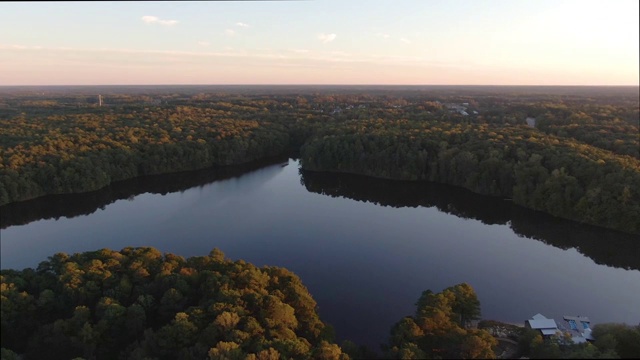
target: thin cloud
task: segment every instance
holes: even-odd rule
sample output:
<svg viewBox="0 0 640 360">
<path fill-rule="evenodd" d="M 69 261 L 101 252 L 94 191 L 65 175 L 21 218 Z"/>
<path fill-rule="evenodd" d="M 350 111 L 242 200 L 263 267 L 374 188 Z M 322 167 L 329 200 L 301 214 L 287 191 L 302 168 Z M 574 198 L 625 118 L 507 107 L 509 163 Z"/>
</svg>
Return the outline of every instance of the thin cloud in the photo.
<svg viewBox="0 0 640 360">
<path fill-rule="evenodd" d="M 377 33 L 376 36 L 379 37 L 383 38 L 384 39 L 389 39 L 390 37 L 390 35 L 389 34 L 381 33 Z"/>
<path fill-rule="evenodd" d="M 408 39 L 403 37 L 399 39 L 401 40 L 400 41 L 407 44 L 411 44 L 412 42 Z"/>
<path fill-rule="evenodd" d="M 13 44 L 0 44 L 0 50 L 6 50 L 19 52 L 34 51 L 54 53 L 58 52 L 69 54 L 108 54 L 145 55 L 152 56 L 153 61 L 163 61 L 170 58 L 185 61 L 212 58 L 210 59 L 223 58 L 257 60 L 288 61 L 291 66 L 310 64 L 341 64 L 345 65 L 354 64 L 404 65 L 425 67 L 432 66 L 440 68 L 457 68 L 467 65 L 434 62 L 422 57 L 413 57 L 386 55 L 355 56 L 348 53 L 335 51 L 322 53 L 299 53 L 294 51 L 287 53 L 258 53 L 242 51 L 235 51 L 230 47 L 226 47 L 224 51 L 218 52 L 159 50 L 147 50 L 120 48 L 80 48 L 33 46 Z M 132 58 L 120 59 L 128 63 Z"/>
<path fill-rule="evenodd" d="M 237 21 L 236 26 L 240 27 L 244 27 L 245 28 L 250 27 L 250 25 L 242 22 L 238 22 Z"/>
<path fill-rule="evenodd" d="M 324 43 L 328 43 L 333 41 L 338 36 L 334 33 L 330 34 L 328 34 L 320 33 L 317 38 L 322 42 Z"/>
<path fill-rule="evenodd" d="M 233 36 L 237 33 L 232 29 L 225 29 L 225 31 L 224 31 L 227 36 Z"/>
<path fill-rule="evenodd" d="M 309 53 L 309 50 L 307 49 L 289 49 L 289 51 L 300 54 Z"/>
<path fill-rule="evenodd" d="M 19 45 L 0 45 L 0 49 L 5 49 L 24 50 L 38 50 L 45 49 L 41 46 L 37 46 Z"/>
<path fill-rule="evenodd" d="M 176 24 L 179 22 L 176 20 L 167 20 L 161 19 L 155 16 L 145 15 L 147 16 L 142 16 L 141 19 L 142 21 L 148 24 L 158 24 L 166 26 L 171 26 Z"/>
<path fill-rule="evenodd" d="M 198 41 L 198 43 L 197 41 L 198 45 L 205 47 L 207 47 L 211 44 L 209 42 L 205 41 Z"/>
</svg>

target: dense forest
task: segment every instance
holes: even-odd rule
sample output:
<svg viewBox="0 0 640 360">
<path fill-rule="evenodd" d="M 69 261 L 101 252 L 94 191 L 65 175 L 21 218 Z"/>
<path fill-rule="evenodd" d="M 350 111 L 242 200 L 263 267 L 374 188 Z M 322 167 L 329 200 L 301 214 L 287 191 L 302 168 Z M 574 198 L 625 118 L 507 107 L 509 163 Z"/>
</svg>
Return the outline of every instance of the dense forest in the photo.
<svg viewBox="0 0 640 360">
<path fill-rule="evenodd" d="M 2 359 L 243 359 L 340 359 L 377 357 L 405 359 L 444 358 L 496 358 L 498 341 L 485 326 L 471 326 L 481 315 L 480 302 L 470 284 L 462 283 L 436 293 L 428 289 L 418 298 L 415 315 L 405 317 L 392 326 L 388 343 L 383 345 L 381 354 L 346 340 L 340 346 L 335 343 L 332 328 L 320 320 L 314 299 L 297 276 L 286 269 L 267 266 L 260 268 L 241 260 L 232 261 L 216 248 L 206 256 L 183 257 L 147 247 L 135 248 L 130 247 L 117 251 L 106 249 L 70 255 L 58 253 L 41 262 L 36 269 L 0 270 L 0 330 Z M 516 355 L 537 358 L 637 358 L 640 354 L 640 328 L 619 324 L 598 324 L 593 329 L 594 343 L 576 344 L 562 337 L 542 338 L 539 333 L 519 328 L 511 335 L 519 344 Z"/>
<path fill-rule="evenodd" d="M 289 142 L 287 132 L 282 125 L 248 120 L 230 119 L 224 111 L 212 109 L 177 107 L 173 109 L 161 109 L 134 111 L 123 114 L 100 113 L 64 114 L 41 117 L 27 117 L 23 115 L 3 120 L 1 160 L 0 204 L 32 198 L 48 194 L 80 192 L 99 189 L 115 181 L 146 175 L 197 169 L 211 166 L 244 163 L 281 154 L 286 151 Z"/>
<path fill-rule="evenodd" d="M 316 304 L 297 276 L 283 268 L 271 267 L 258 268 L 243 261 L 229 261 L 220 250 L 214 250 L 207 256 L 185 258 L 171 254 L 163 254 L 152 248 L 125 248 L 120 251 L 102 250 L 72 255 L 58 253 L 40 264 L 36 270 L 28 269 L 22 271 L 2 270 L 2 312 L 1 327 L 2 347 L 28 359 L 56 358 L 65 359 L 80 357 L 87 359 L 140 359 L 147 358 L 170 359 L 266 359 L 291 358 L 338 359 L 347 358 L 332 341 L 332 329 L 321 322 L 316 312 Z"/>
<path fill-rule="evenodd" d="M 514 203 L 560 217 L 640 235 L 640 203 L 639 104 L 637 88 L 562 88 L 510 87 L 320 88 L 205 88 L 52 88 L 2 88 L 0 96 L 0 205 L 34 198 L 49 194 L 74 193 L 100 189 L 113 182 L 140 176 L 244 163 L 281 154 L 299 156 L 304 170 L 345 172 L 398 180 L 426 180 L 464 187 L 477 193 L 512 199 Z M 96 91 L 102 92 L 105 104 L 98 104 Z"/>
</svg>

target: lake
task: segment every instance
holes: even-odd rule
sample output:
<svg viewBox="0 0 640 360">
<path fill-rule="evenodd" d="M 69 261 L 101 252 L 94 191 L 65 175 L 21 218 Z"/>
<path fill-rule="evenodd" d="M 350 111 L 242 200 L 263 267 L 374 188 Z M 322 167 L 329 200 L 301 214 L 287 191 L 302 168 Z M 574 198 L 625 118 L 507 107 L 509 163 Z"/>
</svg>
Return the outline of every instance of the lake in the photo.
<svg viewBox="0 0 640 360">
<path fill-rule="evenodd" d="M 587 315 L 593 323 L 611 322 L 640 323 L 640 237 L 567 221 L 516 206 L 505 200 L 474 194 L 463 189 L 432 183 L 382 180 L 353 175 L 301 172 L 297 160 L 284 158 L 246 166 L 154 176 L 124 181 L 92 193 L 51 196 L 1 207 L 1 267 L 19 269 L 34 266 L 56 252 L 74 253 L 107 248 L 118 250 L 128 246 L 150 246 L 187 257 L 207 255 L 216 246 L 233 260 L 242 259 L 255 264 L 284 267 L 298 274 L 317 302 L 321 319 L 334 326 L 339 341 L 347 339 L 378 349 L 378 344 L 386 342 L 391 326 L 403 317 L 414 313 L 416 300 L 426 288 L 437 292 L 464 281 L 472 285 L 482 305 L 482 318 L 520 324 L 537 313 L 558 318 L 564 315 Z"/>
</svg>

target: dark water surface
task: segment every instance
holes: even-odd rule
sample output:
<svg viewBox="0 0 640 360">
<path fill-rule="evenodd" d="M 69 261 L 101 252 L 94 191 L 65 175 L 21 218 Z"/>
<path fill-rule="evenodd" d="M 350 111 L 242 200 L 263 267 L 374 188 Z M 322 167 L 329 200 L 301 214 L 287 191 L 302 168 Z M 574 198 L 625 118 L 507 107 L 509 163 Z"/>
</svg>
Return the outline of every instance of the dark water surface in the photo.
<svg viewBox="0 0 640 360">
<path fill-rule="evenodd" d="M 232 259 L 243 259 L 258 265 L 284 266 L 299 275 L 318 303 L 321 318 L 334 326 L 339 340 L 348 339 L 377 348 L 377 344 L 385 342 L 392 324 L 415 310 L 414 304 L 424 289 L 438 291 L 461 282 L 471 283 L 481 300 L 483 318 L 519 323 L 539 312 L 547 316 L 581 315 L 590 317 L 593 323 L 612 322 L 640 323 L 640 237 L 557 219 L 498 199 L 480 196 L 458 188 L 435 184 L 389 181 L 350 175 L 325 174 L 300 171 L 296 160 L 277 159 L 266 164 L 149 177 L 122 182 L 92 193 L 56 196 L 1 207 L 1 269 L 33 267 L 56 252 L 72 253 L 107 248 L 118 250 L 128 246 L 151 246 L 187 257 L 205 255 L 216 246 Z"/>
</svg>

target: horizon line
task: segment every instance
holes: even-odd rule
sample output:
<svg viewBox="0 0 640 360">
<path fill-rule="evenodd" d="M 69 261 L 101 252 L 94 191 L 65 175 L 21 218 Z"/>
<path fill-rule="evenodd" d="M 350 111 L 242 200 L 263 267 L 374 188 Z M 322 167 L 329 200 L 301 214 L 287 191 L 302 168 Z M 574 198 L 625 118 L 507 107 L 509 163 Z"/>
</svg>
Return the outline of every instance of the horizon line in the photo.
<svg viewBox="0 0 640 360">
<path fill-rule="evenodd" d="M 179 83 L 173 84 L 22 84 L 0 85 L 0 87 L 43 87 L 66 86 L 86 87 L 97 86 L 411 86 L 415 87 L 428 86 L 443 86 L 485 87 L 489 86 L 496 87 L 640 87 L 640 84 L 631 85 L 613 84 L 558 84 L 359 84 L 355 83 L 351 84 L 338 83 L 334 84 L 302 84 L 294 83 L 288 84 L 284 83 L 262 84 L 241 83 L 225 84 L 217 84 L 213 83 L 209 84 Z"/>
</svg>

